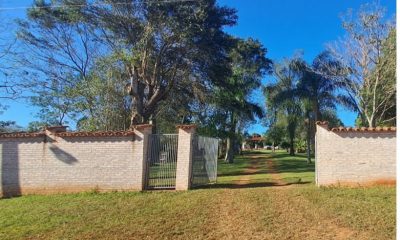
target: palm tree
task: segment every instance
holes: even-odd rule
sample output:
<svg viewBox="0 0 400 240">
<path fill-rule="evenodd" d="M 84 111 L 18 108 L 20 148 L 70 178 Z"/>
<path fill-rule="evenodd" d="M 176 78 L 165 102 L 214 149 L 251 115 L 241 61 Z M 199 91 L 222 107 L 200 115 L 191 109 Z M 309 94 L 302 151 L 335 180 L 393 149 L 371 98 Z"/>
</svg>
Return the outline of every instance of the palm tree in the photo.
<svg viewBox="0 0 400 240">
<path fill-rule="evenodd" d="M 314 121 L 322 120 L 322 111 L 324 110 L 335 109 L 338 102 L 337 93 L 338 86 L 336 81 L 331 77 L 327 68 L 325 67 L 328 65 L 333 64 L 328 52 L 323 52 L 314 59 L 312 65 L 310 66 L 302 59 L 297 59 L 292 62 L 293 68 L 297 70 L 301 76 L 295 93 L 301 98 L 308 101 L 314 116 Z"/>
<path fill-rule="evenodd" d="M 310 154 L 311 148 L 314 153 L 315 147 L 315 134 L 316 130 L 314 122 L 322 120 L 323 112 L 331 111 L 335 112 L 337 104 L 347 100 L 343 95 L 339 94 L 338 90 L 342 87 L 334 78 L 335 78 L 333 74 L 331 74 L 331 69 L 336 69 L 340 68 L 340 64 L 331 57 L 329 53 L 325 51 L 318 55 L 313 61 L 311 65 L 308 65 L 303 59 L 298 58 L 291 62 L 292 68 L 296 70 L 301 77 L 300 77 L 297 88 L 294 94 L 295 94 L 304 101 L 305 108 L 308 137 L 307 141 L 308 145 L 308 160 L 310 163 Z"/>
<path fill-rule="evenodd" d="M 288 125 L 288 131 L 289 135 L 294 136 L 295 129 L 300 119 L 300 115 L 304 114 L 302 117 L 306 120 L 307 128 L 307 144 L 308 162 L 311 162 L 310 154 L 315 145 L 314 139 L 315 133 L 315 122 L 322 119 L 324 112 L 331 112 L 335 113 L 337 103 L 345 104 L 350 101 L 343 95 L 339 93 L 338 89 L 342 88 L 335 79 L 335 75 L 332 71 L 332 69 L 340 70 L 341 66 L 337 61 L 332 58 L 328 52 L 323 52 L 316 57 L 311 65 L 307 64 L 301 57 L 295 57 L 290 60 L 286 60 L 279 68 L 275 69 L 275 77 L 278 81 L 277 83 L 266 87 L 267 91 L 269 104 L 277 108 L 284 109 L 286 113 Z M 293 137 L 290 141 L 293 142 Z"/>
<path fill-rule="evenodd" d="M 267 100 L 267 105 L 272 106 L 279 111 L 283 111 L 286 118 L 287 128 L 289 139 L 290 148 L 289 152 L 290 156 L 295 154 L 294 147 L 294 140 L 297 127 L 298 127 L 299 119 L 302 113 L 301 105 L 299 97 L 295 94 L 299 77 L 298 71 L 293 67 L 294 65 L 292 64 L 294 60 L 286 60 L 280 64 L 276 64 L 274 71 L 274 75 L 277 82 L 273 84 L 267 85 L 265 89 L 265 93 Z"/>
</svg>

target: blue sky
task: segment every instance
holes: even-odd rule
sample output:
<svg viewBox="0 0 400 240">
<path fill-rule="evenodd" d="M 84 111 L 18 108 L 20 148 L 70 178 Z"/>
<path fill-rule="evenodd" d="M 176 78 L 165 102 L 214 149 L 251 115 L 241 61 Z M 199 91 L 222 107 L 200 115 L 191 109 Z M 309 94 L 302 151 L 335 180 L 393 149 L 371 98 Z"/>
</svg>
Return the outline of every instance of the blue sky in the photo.
<svg viewBox="0 0 400 240">
<path fill-rule="evenodd" d="M 268 50 L 267 56 L 273 60 L 279 60 L 283 58 L 292 56 L 295 51 L 302 50 L 306 61 L 311 62 L 320 52 L 324 50 L 326 44 L 337 39 L 345 33 L 341 27 L 341 22 L 339 17 L 340 13 L 346 12 L 348 8 L 358 9 L 363 4 L 371 2 L 372 1 L 352 0 L 258 0 L 217 0 L 220 4 L 232 7 L 237 9 L 239 18 L 237 26 L 225 29 L 232 34 L 241 37 L 251 37 L 260 40 Z M 339 107 L 338 114 L 340 118 L 346 126 L 350 126 L 354 125 L 356 114 Z M 396 4 L 396 0 L 382 0 L 378 2 L 387 8 L 389 17 L 395 14 Z M 265 127 L 260 124 L 254 124 L 248 129 L 249 133 L 257 132 L 261 133 L 265 131 Z M 252 98 L 261 104 L 264 104 L 264 99 L 259 90 Z M 266 77 L 263 82 L 266 83 L 270 81 L 270 77 Z"/>
<path fill-rule="evenodd" d="M 235 8 L 238 10 L 239 21 L 237 25 L 226 29 L 230 33 L 239 37 L 251 37 L 260 40 L 268 50 L 268 57 L 274 60 L 279 60 L 285 57 L 290 57 L 296 50 L 303 50 L 305 60 L 311 62 L 314 57 L 323 50 L 326 43 L 333 41 L 344 34 L 340 24 L 339 14 L 346 11 L 349 8 L 358 9 L 361 5 L 371 1 L 353 0 L 333 0 L 335 1 L 321 0 L 218 0 L 219 4 Z M 35 120 L 34 116 L 36 109 L 29 106 L 21 99 L 17 102 L 4 102 L 10 106 L 0 117 L 0 120 L 15 120 L 20 126 L 26 126 L 31 121 Z M 32 0 L 0 0 L 0 8 L 28 6 L 32 3 Z M 339 107 L 339 116 L 346 126 L 353 126 L 356 115 Z M 24 17 L 26 10 L 14 10 L 0 11 L 0 17 L 9 19 L 10 20 L 17 17 Z M 395 14 L 396 0 L 381 0 L 380 4 L 388 8 L 388 16 Z M 255 132 L 262 133 L 266 130 L 261 124 L 254 124 L 247 130 L 251 133 Z M 261 93 L 258 91 L 251 97 L 260 104 L 264 104 L 264 99 Z M 270 77 L 266 77 L 262 82 L 266 83 L 270 81 Z"/>
</svg>

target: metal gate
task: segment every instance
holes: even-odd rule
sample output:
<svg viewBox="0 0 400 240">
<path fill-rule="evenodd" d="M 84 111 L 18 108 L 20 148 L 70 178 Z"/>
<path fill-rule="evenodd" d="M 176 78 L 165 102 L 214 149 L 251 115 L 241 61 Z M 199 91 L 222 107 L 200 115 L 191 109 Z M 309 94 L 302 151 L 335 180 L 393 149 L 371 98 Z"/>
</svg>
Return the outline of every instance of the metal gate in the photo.
<svg viewBox="0 0 400 240">
<path fill-rule="evenodd" d="M 146 189 L 175 189 L 176 177 L 177 153 L 178 141 L 178 134 L 150 134 L 149 137 L 147 159 L 146 185 Z"/>
<path fill-rule="evenodd" d="M 192 178 L 191 180 L 192 186 L 196 186 L 203 185 L 211 183 L 215 183 L 217 179 L 217 168 L 218 146 L 218 139 L 207 137 L 199 136 L 195 135 L 193 139 L 192 160 Z"/>
</svg>

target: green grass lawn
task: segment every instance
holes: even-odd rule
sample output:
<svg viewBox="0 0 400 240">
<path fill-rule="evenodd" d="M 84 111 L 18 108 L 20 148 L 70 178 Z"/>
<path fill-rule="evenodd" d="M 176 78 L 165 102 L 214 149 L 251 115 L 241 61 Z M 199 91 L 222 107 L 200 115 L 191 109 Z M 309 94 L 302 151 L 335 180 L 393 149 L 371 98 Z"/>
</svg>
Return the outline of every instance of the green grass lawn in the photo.
<svg viewBox="0 0 400 240">
<path fill-rule="evenodd" d="M 223 184 L 228 184 L 240 180 L 245 173 L 251 182 L 266 182 L 269 180 L 273 180 L 268 167 L 265 162 L 269 159 L 275 163 L 275 168 L 281 179 L 286 182 L 295 182 L 300 181 L 303 183 L 314 183 L 315 175 L 315 167 L 314 162 L 308 165 L 306 154 L 298 154 L 295 156 L 291 156 L 285 151 L 280 150 L 274 153 L 270 150 L 259 150 L 248 152 L 247 154 L 236 157 L 234 164 L 229 164 L 220 159 L 218 165 L 218 183 Z M 245 170 L 249 168 L 251 164 L 249 160 L 249 155 L 253 155 L 257 158 L 255 160 L 258 164 L 259 168 L 254 172 L 250 174 L 246 174 Z"/>
<path fill-rule="evenodd" d="M 304 156 L 292 157 L 282 152 L 272 154 L 268 152 L 246 154 L 237 158 L 234 164 L 219 163 L 219 182 L 208 188 L 198 189 L 185 192 L 167 191 L 91 193 L 43 196 L 27 196 L 0 200 L 0 239 L 395 239 L 395 187 L 349 188 L 316 188 L 313 183 L 313 166 L 306 163 Z M 301 178 L 300 182 L 277 187 L 271 183 L 289 178 Z M 274 173 L 267 172 L 273 167 Z"/>
</svg>

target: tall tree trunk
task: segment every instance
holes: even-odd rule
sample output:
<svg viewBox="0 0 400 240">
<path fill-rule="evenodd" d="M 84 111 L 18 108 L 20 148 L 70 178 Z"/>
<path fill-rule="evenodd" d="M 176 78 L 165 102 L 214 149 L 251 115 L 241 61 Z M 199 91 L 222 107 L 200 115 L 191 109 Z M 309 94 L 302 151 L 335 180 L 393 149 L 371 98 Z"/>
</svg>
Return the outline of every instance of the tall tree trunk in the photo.
<svg viewBox="0 0 400 240">
<path fill-rule="evenodd" d="M 376 127 L 376 119 L 374 115 L 372 115 L 372 117 L 371 115 L 369 119 L 367 116 L 368 127 L 372 128 L 375 127 Z"/>
<path fill-rule="evenodd" d="M 290 142 L 289 141 L 290 149 L 289 153 L 292 157 L 293 156 L 295 155 L 294 146 L 294 141 L 296 130 L 297 124 L 296 119 L 291 119 L 289 122 L 288 126 L 288 130 Z"/>
<path fill-rule="evenodd" d="M 307 163 L 311 163 L 311 120 L 309 117 L 308 121 L 307 132 Z"/>
<path fill-rule="evenodd" d="M 225 162 L 229 163 L 233 163 L 234 154 L 233 145 L 233 139 L 230 137 L 228 137 L 227 140 L 226 149 L 227 147 L 226 151 Z"/>
<path fill-rule="evenodd" d="M 150 118 L 150 119 L 149 123 L 152 124 L 152 133 L 158 134 L 156 133 L 158 133 L 157 130 L 157 122 L 156 118 L 152 115 Z"/>
<path fill-rule="evenodd" d="M 272 145 L 272 152 L 275 152 L 275 142 L 273 140 Z"/>
<path fill-rule="evenodd" d="M 323 121 L 322 116 L 319 105 L 318 100 L 314 100 L 313 107 L 313 115 L 310 119 L 311 126 L 310 127 L 310 145 L 311 145 L 310 154 L 311 156 L 311 152 L 315 154 L 315 143 L 316 125 L 316 121 Z M 308 161 L 311 162 L 311 160 Z"/>
<path fill-rule="evenodd" d="M 226 148 L 225 150 L 226 147 L 225 140 L 222 140 L 219 145 L 218 152 L 218 158 L 223 158 L 226 152 Z"/>
<path fill-rule="evenodd" d="M 130 127 L 133 127 L 135 125 L 140 124 L 144 122 L 143 111 L 144 113 L 144 84 L 139 82 L 136 68 L 133 66 L 130 70 L 130 84 L 127 89 L 129 94 L 131 97 L 131 118 Z"/>
<path fill-rule="evenodd" d="M 293 156 L 295 155 L 294 144 L 294 136 L 291 136 L 290 139 L 290 146 L 289 155 Z"/>
<path fill-rule="evenodd" d="M 235 150 L 234 151 L 235 137 L 236 123 L 234 114 L 235 113 L 231 112 L 230 117 L 230 126 L 227 141 L 227 148 L 226 152 L 225 161 L 229 163 L 233 163 Z"/>
</svg>

